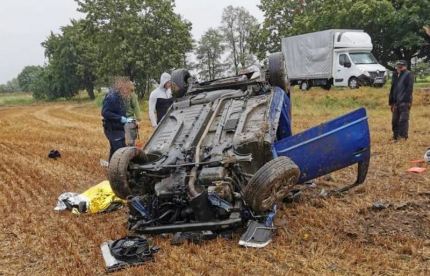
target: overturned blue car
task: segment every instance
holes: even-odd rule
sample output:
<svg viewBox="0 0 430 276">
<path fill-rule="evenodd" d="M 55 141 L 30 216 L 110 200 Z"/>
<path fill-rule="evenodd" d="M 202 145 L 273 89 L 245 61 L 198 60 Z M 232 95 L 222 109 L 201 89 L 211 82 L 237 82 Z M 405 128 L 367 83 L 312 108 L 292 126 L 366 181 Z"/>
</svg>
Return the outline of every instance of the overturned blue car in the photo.
<svg viewBox="0 0 430 276">
<path fill-rule="evenodd" d="M 181 69 L 172 72 L 175 101 L 143 148 L 130 147 L 122 148 L 115 153 L 109 165 L 109 180 L 116 195 L 128 200 L 130 209 L 129 228 L 137 233 L 168 233 L 204 231 L 215 233 L 234 228 L 252 225 L 254 230 L 244 240 L 256 239 L 267 240 L 265 234 L 255 237 L 255 229 L 271 229 L 277 204 L 290 196 L 308 181 L 358 163 L 357 181 L 337 190 L 341 192 L 364 182 L 369 164 L 370 154 L 370 139 L 366 111 L 362 108 L 296 135 L 292 135 L 290 94 L 286 78 L 283 55 L 277 52 L 268 57 L 265 68 L 260 71 L 244 73 L 238 76 L 198 83 L 192 78 L 187 70 Z"/>
</svg>

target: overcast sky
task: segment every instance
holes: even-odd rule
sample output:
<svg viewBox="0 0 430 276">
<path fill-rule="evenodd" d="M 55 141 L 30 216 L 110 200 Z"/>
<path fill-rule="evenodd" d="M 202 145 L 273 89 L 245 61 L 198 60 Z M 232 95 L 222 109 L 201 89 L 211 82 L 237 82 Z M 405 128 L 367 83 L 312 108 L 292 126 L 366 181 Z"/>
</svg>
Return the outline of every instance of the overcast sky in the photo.
<svg viewBox="0 0 430 276">
<path fill-rule="evenodd" d="M 79 18 L 84 16 L 76 11 L 77 6 L 74 0 L 0 0 L 0 84 L 5 82 L 13 78 L 27 65 L 42 65 L 44 62 L 44 56 L 43 49 L 40 44 L 49 35 L 50 31 L 58 32 L 60 26 L 67 25 L 72 18 Z M 262 21 L 262 12 L 256 7 L 260 0 L 176 0 L 176 12 L 184 16 L 183 17 L 192 22 L 193 26 L 192 34 L 196 40 L 210 27 L 217 27 L 220 23 L 223 8 L 229 5 L 238 6 L 243 6 L 249 10 L 258 20 Z"/>
</svg>

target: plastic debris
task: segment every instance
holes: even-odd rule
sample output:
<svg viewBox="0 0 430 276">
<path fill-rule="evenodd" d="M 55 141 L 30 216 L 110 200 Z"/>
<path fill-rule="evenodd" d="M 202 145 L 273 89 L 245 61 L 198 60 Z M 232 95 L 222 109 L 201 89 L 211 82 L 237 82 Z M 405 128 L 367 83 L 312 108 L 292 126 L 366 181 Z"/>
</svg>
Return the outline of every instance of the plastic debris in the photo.
<svg viewBox="0 0 430 276">
<path fill-rule="evenodd" d="M 408 172 L 417 173 L 422 173 L 426 171 L 427 170 L 426 168 L 418 167 L 413 167 L 407 170 Z"/>
<path fill-rule="evenodd" d="M 381 202 L 382 201 L 377 201 L 372 204 L 372 209 L 375 210 L 379 211 L 387 208 L 391 205 L 390 204 Z"/>
<path fill-rule="evenodd" d="M 111 240 L 103 243 L 101 246 L 102 255 L 105 262 L 107 272 L 113 272 L 131 266 L 135 266 L 140 265 L 148 261 L 152 261 L 154 258 L 154 254 L 159 251 L 159 248 L 152 245 L 151 241 L 147 240 L 145 236 L 129 236 L 113 241 Z"/>
<path fill-rule="evenodd" d="M 58 211 L 70 210 L 73 214 L 90 213 L 96 213 L 113 211 L 123 206 L 126 202 L 116 196 L 111 188 L 109 181 L 106 180 L 90 188 L 81 194 L 69 192 L 64 193 L 59 196 L 56 207 L 53 210 Z"/>
</svg>

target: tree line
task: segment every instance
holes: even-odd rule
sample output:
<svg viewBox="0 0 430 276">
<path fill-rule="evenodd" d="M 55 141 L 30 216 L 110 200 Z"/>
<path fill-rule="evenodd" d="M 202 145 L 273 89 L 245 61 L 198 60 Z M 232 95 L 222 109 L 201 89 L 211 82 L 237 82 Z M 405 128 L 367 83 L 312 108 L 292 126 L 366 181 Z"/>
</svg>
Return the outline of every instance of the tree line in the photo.
<svg viewBox="0 0 430 276">
<path fill-rule="evenodd" d="M 401 59 L 407 60 L 410 65 L 413 58 L 418 58 L 427 64 L 430 60 L 430 36 L 426 35 L 425 28 L 430 25 L 430 6 L 428 0 L 261 0 L 259 7 L 265 17 L 261 23 L 244 7 L 226 7 L 217 27 L 208 29 L 197 42 L 193 41 L 191 34 L 191 23 L 175 13 L 173 0 L 75 0 L 78 4 L 78 10 L 86 16 L 80 20 L 73 20 L 57 34 L 51 33 L 42 44 L 45 49 L 46 65 L 25 67 L 17 79 L 21 90 L 32 91 L 36 99 L 53 99 L 59 97 L 72 97 L 85 88 L 91 98 L 94 98 L 94 87 L 108 85 L 112 76 L 118 75 L 129 76 L 136 84 L 140 98 L 150 89 L 152 80 L 156 80 L 162 72 L 174 68 L 184 67 L 195 69 L 201 80 L 213 79 L 232 74 L 238 74 L 240 70 L 264 59 L 269 52 L 281 51 L 281 38 L 289 36 L 329 29 L 362 29 L 371 35 L 374 46 L 374 53 L 379 62 L 390 69 L 395 61 Z M 193 52 L 195 58 L 191 60 L 189 54 Z"/>
</svg>

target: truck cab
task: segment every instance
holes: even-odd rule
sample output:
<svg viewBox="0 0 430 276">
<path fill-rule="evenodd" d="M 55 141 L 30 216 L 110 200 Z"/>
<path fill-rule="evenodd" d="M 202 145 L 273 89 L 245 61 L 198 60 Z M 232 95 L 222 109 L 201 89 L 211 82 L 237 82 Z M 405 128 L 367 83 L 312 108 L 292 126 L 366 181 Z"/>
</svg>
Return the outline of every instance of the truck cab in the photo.
<svg viewBox="0 0 430 276">
<path fill-rule="evenodd" d="M 333 84 L 336 86 L 348 86 L 351 88 L 356 88 L 361 85 L 370 85 L 382 87 L 385 83 L 387 74 L 385 67 L 379 64 L 371 52 L 373 48 L 370 36 L 366 32 L 348 31 L 343 32 L 335 32 L 333 68 Z"/>
</svg>

